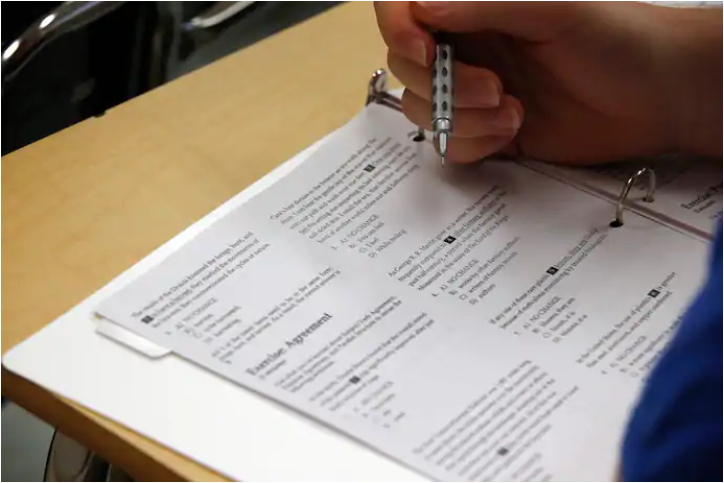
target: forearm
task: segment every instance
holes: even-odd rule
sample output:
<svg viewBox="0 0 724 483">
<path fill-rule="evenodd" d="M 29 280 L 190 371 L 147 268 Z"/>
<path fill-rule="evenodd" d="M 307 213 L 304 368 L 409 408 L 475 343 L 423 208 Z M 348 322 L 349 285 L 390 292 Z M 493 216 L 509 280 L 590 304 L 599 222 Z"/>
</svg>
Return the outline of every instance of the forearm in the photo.
<svg viewBox="0 0 724 483">
<path fill-rule="evenodd" d="M 669 64 L 662 69 L 665 101 L 673 108 L 667 111 L 670 117 L 671 135 L 675 141 L 677 150 L 683 154 L 722 157 L 722 8 L 661 8 L 662 27 L 659 40 L 669 51 L 662 56 Z"/>
</svg>

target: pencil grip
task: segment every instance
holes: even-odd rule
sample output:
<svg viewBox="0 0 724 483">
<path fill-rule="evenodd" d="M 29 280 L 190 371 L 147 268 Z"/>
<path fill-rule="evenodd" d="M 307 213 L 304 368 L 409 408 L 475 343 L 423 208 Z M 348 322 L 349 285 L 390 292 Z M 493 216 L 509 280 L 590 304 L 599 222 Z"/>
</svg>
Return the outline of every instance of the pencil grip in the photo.
<svg viewBox="0 0 724 483">
<path fill-rule="evenodd" d="M 436 55 L 431 74 L 432 87 L 431 96 L 432 101 L 433 121 L 437 119 L 452 119 L 452 107 L 453 85 L 452 79 L 453 61 L 453 53 L 450 45 L 442 43 L 436 45 Z"/>
</svg>

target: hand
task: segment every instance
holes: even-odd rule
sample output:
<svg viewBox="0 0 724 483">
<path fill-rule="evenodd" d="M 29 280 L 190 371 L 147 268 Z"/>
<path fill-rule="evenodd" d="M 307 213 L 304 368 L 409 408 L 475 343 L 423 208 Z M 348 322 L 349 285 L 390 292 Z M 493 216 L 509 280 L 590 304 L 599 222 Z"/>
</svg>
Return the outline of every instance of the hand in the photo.
<svg viewBox="0 0 724 483">
<path fill-rule="evenodd" d="M 389 48 L 388 63 L 391 71 L 406 87 L 403 99 L 404 112 L 411 121 L 420 126 L 430 129 L 430 67 L 434 54 L 434 42 L 429 32 L 434 29 L 449 34 L 455 53 L 453 96 L 454 112 L 453 138 L 449 146 L 449 159 L 459 162 L 471 162 L 495 153 L 514 153 L 517 145 L 526 156 L 549 161 L 583 164 L 612 161 L 635 156 L 652 155 L 675 149 L 671 107 L 666 105 L 661 76 L 667 53 L 655 21 L 663 7 L 626 2 L 380 2 L 375 5 L 379 28 Z"/>
</svg>

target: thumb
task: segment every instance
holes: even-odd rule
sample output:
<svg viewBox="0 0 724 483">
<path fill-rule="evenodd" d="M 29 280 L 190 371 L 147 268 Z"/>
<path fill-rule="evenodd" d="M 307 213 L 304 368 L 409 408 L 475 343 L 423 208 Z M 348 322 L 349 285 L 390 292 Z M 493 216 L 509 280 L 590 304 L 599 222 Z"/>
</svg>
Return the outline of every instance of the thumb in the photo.
<svg viewBox="0 0 724 483">
<path fill-rule="evenodd" d="M 570 18 L 574 2 L 503 1 L 472 1 L 460 2 L 434 1 L 432 2 L 412 2 L 412 11 L 414 19 L 432 29 L 447 32 L 472 32 L 486 30 L 491 30 L 532 41 L 542 41 L 550 39 L 559 29 L 566 18 Z"/>
</svg>

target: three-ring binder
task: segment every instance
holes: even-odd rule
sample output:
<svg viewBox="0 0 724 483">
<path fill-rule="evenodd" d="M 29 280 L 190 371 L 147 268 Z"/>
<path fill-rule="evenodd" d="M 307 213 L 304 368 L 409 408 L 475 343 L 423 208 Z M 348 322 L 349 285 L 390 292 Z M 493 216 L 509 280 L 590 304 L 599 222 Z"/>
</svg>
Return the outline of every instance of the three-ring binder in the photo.
<svg viewBox="0 0 724 483">
<path fill-rule="evenodd" d="M 645 175 L 648 175 L 648 186 L 643 201 L 650 203 L 654 201 L 654 194 L 656 190 L 656 176 L 652 167 L 645 167 L 640 169 L 635 173 L 625 182 L 621 192 L 616 202 L 614 217 L 610 224 L 611 227 L 615 228 L 623 226 L 624 222 L 623 217 L 629 195 L 631 189 L 638 179 Z M 383 69 L 377 69 L 369 81 L 365 106 L 373 103 L 388 107 L 397 111 L 402 112 L 402 104 L 401 99 L 389 93 L 388 88 L 388 77 L 387 72 Z M 419 133 L 424 132 L 420 128 Z"/>
</svg>

